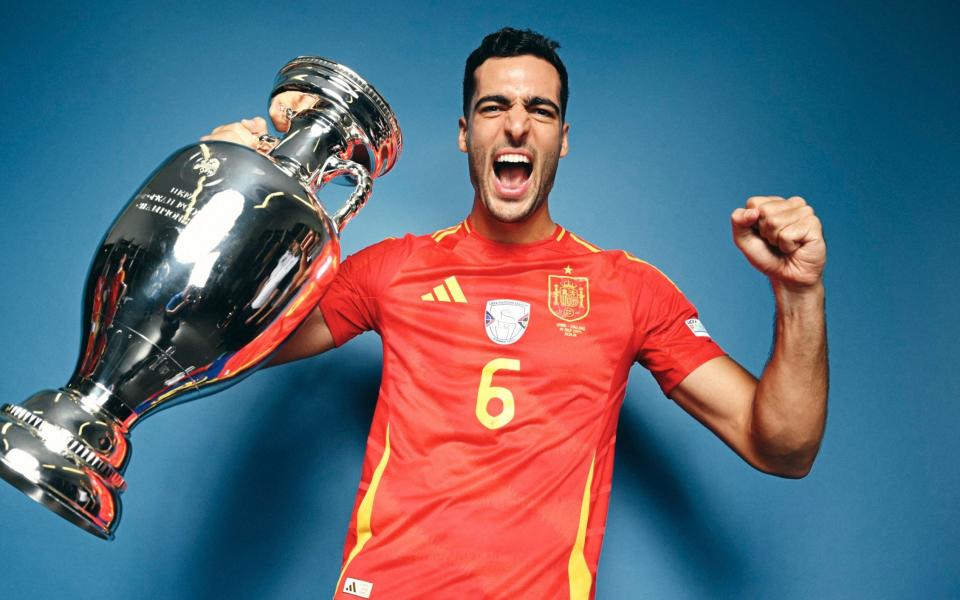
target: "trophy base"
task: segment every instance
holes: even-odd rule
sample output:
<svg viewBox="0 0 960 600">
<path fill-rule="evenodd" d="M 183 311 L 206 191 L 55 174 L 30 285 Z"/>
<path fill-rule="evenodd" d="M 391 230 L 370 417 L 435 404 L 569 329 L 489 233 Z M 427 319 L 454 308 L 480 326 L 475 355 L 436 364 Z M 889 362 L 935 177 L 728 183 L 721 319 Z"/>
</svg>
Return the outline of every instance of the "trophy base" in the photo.
<svg viewBox="0 0 960 600">
<path fill-rule="evenodd" d="M 40 482 L 35 483 L 7 464 L 4 460 L 0 460 L 0 478 L 11 484 L 33 500 L 39 503 L 56 514 L 84 530 L 102 539 L 114 540 L 114 534 L 105 528 L 93 522 L 81 512 L 74 508 L 69 500 L 61 495 L 55 489 Z"/>
<path fill-rule="evenodd" d="M 111 540 L 120 516 L 120 493 L 125 485 L 117 474 L 119 485 L 96 472 L 96 468 L 105 469 L 102 464 L 91 459 L 84 461 L 82 444 L 66 430 L 21 407 L 7 404 L 0 407 L 0 476 L 29 497 L 80 528 L 103 539 Z M 49 395 L 42 392 L 34 397 L 42 398 Z M 69 409 L 69 402 L 60 402 Z M 49 409 L 45 417 L 55 412 Z"/>
</svg>

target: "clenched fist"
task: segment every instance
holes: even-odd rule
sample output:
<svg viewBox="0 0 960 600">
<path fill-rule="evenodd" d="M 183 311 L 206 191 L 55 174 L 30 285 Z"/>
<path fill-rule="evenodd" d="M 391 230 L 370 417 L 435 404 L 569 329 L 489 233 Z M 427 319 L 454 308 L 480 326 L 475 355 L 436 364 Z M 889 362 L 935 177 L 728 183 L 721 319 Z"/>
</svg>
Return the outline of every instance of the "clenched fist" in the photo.
<svg viewBox="0 0 960 600">
<path fill-rule="evenodd" d="M 820 283 L 826 259 L 826 248 L 820 220 L 803 198 L 795 196 L 788 199 L 776 196 L 755 196 L 749 198 L 744 208 L 737 208 L 731 215 L 734 242 L 752 265 L 773 281 L 794 289 L 801 289 Z"/>
</svg>

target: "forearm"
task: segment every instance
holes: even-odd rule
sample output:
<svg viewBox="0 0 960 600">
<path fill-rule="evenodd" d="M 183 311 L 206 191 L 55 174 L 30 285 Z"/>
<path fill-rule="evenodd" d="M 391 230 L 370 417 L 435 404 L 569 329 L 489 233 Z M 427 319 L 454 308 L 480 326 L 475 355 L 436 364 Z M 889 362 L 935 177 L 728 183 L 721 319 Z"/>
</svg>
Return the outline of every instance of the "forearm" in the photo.
<svg viewBox="0 0 960 600">
<path fill-rule="evenodd" d="M 332 333 L 325 322 L 321 312 L 318 308 L 312 312 L 301 325 L 270 359 L 266 366 L 270 367 L 322 353 L 333 348 L 335 344 Z"/>
<path fill-rule="evenodd" d="M 825 425 L 828 389 L 828 367 L 823 283 L 799 290 L 773 284 L 777 307 L 775 337 L 772 355 L 758 384 L 753 405 L 751 433 L 758 455 L 763 456 L 772 471 L 785 476 L 802 477 L 808 473 L 819 448 Z"/>
</svg>

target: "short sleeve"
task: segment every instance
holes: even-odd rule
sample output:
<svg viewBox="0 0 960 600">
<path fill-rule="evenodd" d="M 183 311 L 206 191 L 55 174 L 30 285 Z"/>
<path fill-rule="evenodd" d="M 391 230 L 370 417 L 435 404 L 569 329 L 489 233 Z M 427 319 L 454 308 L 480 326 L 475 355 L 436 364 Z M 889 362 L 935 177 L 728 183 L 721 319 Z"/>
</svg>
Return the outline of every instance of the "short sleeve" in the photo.
<svg viewBox="0 0 960 600">
<path fill-rule="evenodd" d="M 340 346 L 362 332 L 370 330 L 380 331 L 379 312 L 379 299 L 381 292 L 394 277 L 408 255 L 412 236 L 401 239 L 388 239 L 368 247 L 349 257 L 341 264 L 337 274 L 318 306 L 333 337 L 336 346 Z"/>
<path fill-rule="evenodd" d="M 712 340 L 705 326 L 701 323 L 696 309 L 671 280 L 648 264 L 643 276 L 641 287 L 635 297 L 635 328 L 638 350 L 636 356 L 637 361 L 651 371 L 665 395 L 669 394 L 688 374 L 710 359 L 725 355 L 721 347 Z"/>
</svg>

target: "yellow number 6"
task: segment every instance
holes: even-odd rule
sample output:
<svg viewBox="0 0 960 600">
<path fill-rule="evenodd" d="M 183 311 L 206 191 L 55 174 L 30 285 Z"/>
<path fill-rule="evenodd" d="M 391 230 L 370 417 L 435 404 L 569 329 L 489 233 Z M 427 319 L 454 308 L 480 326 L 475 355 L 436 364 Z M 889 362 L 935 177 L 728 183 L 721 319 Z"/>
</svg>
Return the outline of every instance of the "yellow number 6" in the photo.
<svg viewBox="0 0 960 600">
<path fill-rule="evenodd" d="M 483 367 L 477 396 L 476 415 L 481 424 L 492 430 L 502 427 L 513 419 L 515 412 L 515 405 L 513 393 L 508 388 L 491 385 L 494 373 L 499 370 L 520 371 L 520 361 L 515 359 L 501 358 L 494 358 Z M 487 411 L 491 399 L 500 399 L 503 407 L 501 412 L 494 416 Z"/>
</svg>

